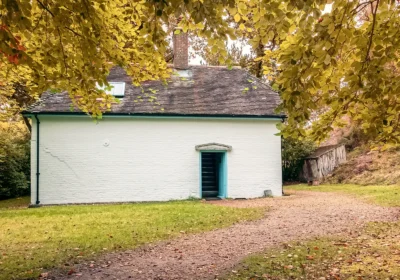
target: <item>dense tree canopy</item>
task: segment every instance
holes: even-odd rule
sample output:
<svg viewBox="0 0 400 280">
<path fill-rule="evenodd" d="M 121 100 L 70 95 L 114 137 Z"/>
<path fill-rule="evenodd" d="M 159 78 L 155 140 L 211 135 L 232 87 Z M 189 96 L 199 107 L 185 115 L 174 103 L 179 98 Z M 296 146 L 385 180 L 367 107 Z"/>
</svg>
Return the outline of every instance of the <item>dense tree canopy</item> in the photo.
<svg viewBox="0 0 400 280">
<path fill-rule="evenodd" d="M 263 60 L 276 60 L 279 66 L 279 74 L 276 81 L 282 93 L 283 106 L 289 114 L 287 134 L 291 131 L 303 132 L 315 114 L 318 120 L 312 123 L 313 138 L 320 139 L 324 136 L 323 132 L 330 132 L 335 121 L 340 121 L 342 116 L 347 114 L 378 142 L 386 144 L 386 147 L 400 142 L 400 100 L 398 96 L 400 89 L 399 69 L 400 31 L 400 22 L 399 5 L 394 1 L 334 1 L 331 13 L 321 14 L 320 8 L 300 13 L 296 18 L 294 31 L 280 44 L 278 49 L 267 53 Z"/>
<path fill-rule="evenodd" d="M 289 115 L 284 133 L 299 137 L 310 127 L 315 140 L 323 137 L 342 116 L 346 114 L 359 121 L 364 130 L 382 143 L 392 144 L 400 141 L 400 103 L 397 97 L 400 85 L 399 72 L 400 26 L 398 2 L 391 0 L 304 0 L 85 0 L 0 0 L 0 102 L 4 108 L 19 110 L 31 97 L 35 98 L 46 90 L 58 91 L 67 90 L 74 101 L 85 112 L 98 116 L 112 104 L 112 97 L 95 88 L 96 83 L 104 84 L 109 68 L 116 64 L 125 68 L 136 84 L 149 79 L 166 79 L 170 73 L 165 57 L 168 47 L 169 26 L 176 23 L 173 19 L 180 17 L 179 27 L 205 39 L 207 44 L 207 51 L 217 55 L 219 63 L 231 63 L 225 43 L 229 39 L 241 38 L 250 44 L 262 69 L 262 74 L 273 83 L 280 92 L 283 100 L 282 109 Z M 22 87 L 26 95 L 14 93 Z"/>
</svg>

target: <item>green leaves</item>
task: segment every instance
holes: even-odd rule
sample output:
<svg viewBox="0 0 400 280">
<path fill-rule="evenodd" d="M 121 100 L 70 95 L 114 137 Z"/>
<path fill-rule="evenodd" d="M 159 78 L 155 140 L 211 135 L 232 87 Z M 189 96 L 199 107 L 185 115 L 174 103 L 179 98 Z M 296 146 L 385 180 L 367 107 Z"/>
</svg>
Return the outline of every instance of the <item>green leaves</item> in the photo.
<svg viewBox="0 0 400 280">
<path fill-rule="evenodd" d="M 326 54 L 324 61 L 324 62 L 326 65 L 330 64 L 331 60 L 331 56 L 328 54 Z"/>
<path fill-rule="evenodd" d="M 29 133 L 22 123 L 12 123 L 11 125 L 7 123 L 0 123 L 0 174 L 1 172 L 0 181 L 0 196 L 2 199 L 7 198 L 25 195 L 30 192 L 28 184 L 29 180 L 30 150 L 30 140 Z"/>
<path fill-rule="evenodd" d="M 363 3 L 340 0 L 332 2 L 331 10 L 322 11 L 328 2 L 303 1 L 207 0 L 179 1 L 134 1 L 122 0 L 110 1 L 94 0 L 85 2 L 69 0 L 49 0 L 44 2 L 11 0 L 0 4 L 1 21 L 0 30 L 0 104 L 9 104 L 14 113 L 26 105 L 12 99 L 16 84 L 21 83 L 31 101 L 37 98 L 46 90 L 52 88 L 68 91 L 76 107 L 95 116 L 99 116 L 110 107 L 114 99 L 95 89 L 96 82 L 106 84 L 106 77 L 112 65 L 119 65 L 126 69 L 135 85 L 147 80 L 166 80 L 171 72 L 164 58 L 169 46 L 168 37 L 172 32 L 172 23 L 181 15 L 180 26 L 183 32 L 189 32 L 196 37 L 201 37 L 206 44 L 198 48 L 216 64 L 231 65 L 234 60 L 236 64 L 247 65 L 258 77 L 262 76 L 281 92 L 283 102 L 282 107 L 289 117 L 285 133 L 301 137 L 306 133 L 304 127 L 311 127 L 311 135 L 317 140 L 321 140 L 339 118 L 346 115 L 366 125 L 366 129 L 378 142 L 400 143 L 400 107 L 397 95 L 400 90 L 400 59 L 399 6 L 388 0 L 380 0 L 373 10 Z M 245 57 L 229 49 L 226 44 L 227 38 L 239 38 L 251 45 L 254 56 Z M 390 119 L 385 125 L 383 120 Z"/>
<path fill-rule="evenodd" d="M 313 153 L 316 148 L 315 143 L 309 140 L 301 140 L 301 141 L 288 137 L 290 138 L 282 138 L 282 157 L 283 161 L 282 165 L 283 173 L 283 179 L 286 181 L 297 181 L 299 178 L 299 174 L 303 166 L 304 160 L 306 157 Z"/>
<path fill-rule="evenodd" d="M 28 2 L 15 3 L 22 10 L 29 10 L 30 16 L 23 19 L 17 18 L 9 18 L 5 29 L 16 38 L 20 38 L 20 50 L 17 59 L 1 68 L 0 73 L 0 82 L 11 87 L 16 81 L 27 85 L 31 82 L 35 87 L 24 87 L 28 94 L 38 97 L 49 88 L 58 88 L 68 91 L 75 106 L 95 116 L 99 116 L 106 110 L 110 108 L 113 98 L 95 88 L 96 82 L 105 83 L 108 70 L 114 65 L 121 65 L 131 74 L 135 85 L 145 80 L 160 79 L 165 79 L 169 72 L 164 59 L 164 52 L 167 42 L 161 38 L 166 34 L 157 30 L 151 21 L 147 21 L 144 15 L 154 12 L 153 7 L 146 6 L 142 0 L 131 4 L 124 0 L 107 2 L 99 1 L 83 2 L 67 1 Z M 6 45 L 0 45 L 1 50 L 7 47 L 15 45 L 11 39 L 6 41 Z M 26 19 L 35 24 L 35 29 L 27 29 Z M 1 6 L 1 10 L 8 10 L 10 6 Z M 147 36 L 152 32 L 157 36 Z"/>
<path fill-rule="evenodd" d="M 316 11 L 314 20 L 304 11 L 297 11 L 296 27 L 291 35 L 287 37 L 271 52 L 266 54 L 263 61 L 265 65 L 274 58 L 279 66 L 279 71 L 274 73 L 270 67 L 265 68 L 264 74 L 278 73 L 273 79 L 282 91 L 283 107 L 289 118 L 283 135 L 302 137 L 309 133 L 313 139 L 320 141 L 328 134 L 332 126 L 346 115 L 360 124 L 375 143 L 400 143 L 400 112 L 393 113 L 394 107 L 398 108 L 398 98 L 395 89 L 400 89 L 399 55 L 400 41 L 398 36 L 388 41 L 388 35 L 399 30 L 399 7 L 388 1 L 381 2 L 375 14 L 367 18 L 362 16 L 365 10 L 356 3 L 341 1 L 335 1 L 332 7 L 332 11 L 321 16 Z M 310 129 L 304 130 L 305 125 Z M 375 16 L 375 22 L 371 20 Z"/>
</svg>

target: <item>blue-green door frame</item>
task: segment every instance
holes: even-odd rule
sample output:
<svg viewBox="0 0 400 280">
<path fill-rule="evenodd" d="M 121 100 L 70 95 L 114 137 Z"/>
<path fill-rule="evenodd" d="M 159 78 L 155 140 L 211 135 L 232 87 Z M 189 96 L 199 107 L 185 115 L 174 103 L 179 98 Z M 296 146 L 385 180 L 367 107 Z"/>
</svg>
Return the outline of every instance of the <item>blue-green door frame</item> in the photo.
<svg viewBox="0 0 400 280">
<path fill-rule="evenodd" d="M 227 196 L 227 153 L 226 151 L 204 150 L 199 152 L 199 158 L 200 156 L 199 165 L 199 176 L 200 180 L 199 197 L 202 198 L 202 153 L 218 153 L 222 154 L 221 157 L 221 162 L 219 165 L 219 184 L 218 197 L 221 198 L 226 198 Z"/>
</svg>

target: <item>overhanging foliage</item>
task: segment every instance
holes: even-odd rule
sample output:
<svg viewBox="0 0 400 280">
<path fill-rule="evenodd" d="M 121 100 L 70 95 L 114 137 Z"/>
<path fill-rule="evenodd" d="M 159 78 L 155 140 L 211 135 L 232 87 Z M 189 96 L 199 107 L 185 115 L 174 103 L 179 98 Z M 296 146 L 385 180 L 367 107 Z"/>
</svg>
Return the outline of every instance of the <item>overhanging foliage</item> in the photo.
<svg viewBox="0 0 400 280">
<path fill-rule="evenodd" d="M 243 35 L 257 52 L 258 61 L 262 61 L 264 75 L 274 82 L 282 94 L 283 104 L 282 108 L 289 116 L 287 125 L 283 131 L 285 136 L 301 137 L 305 135 L 305 128 L 312 122 L 312 135 L 315 140 L 321 140 L 331 129 L 333 124 L 346 114 L 359 121 L 362 128 L 378 142 L 388 146 L 398 143 L 400 139 L 400 103 L 397 97 L 400 87 L 399 71 L 400 27 L 399 4 L 393 0 L 350 1 L 342 0 L 260 0 L 172 0 L 168 1 L 122 0 L 65 0 L 27 1 L 7 0 L 0 3 L 0 70 L 0 103 L 18 109 L 22 106 L 12 98 L 16 82 L 24 86 L 29 96 L 36 98 L 44 91 L 50 89 L 56 92 L 66 89 L 75 103 L 85 112 L 99 116 L 111 106 L 114 98 L 95 88 L 96 83 L 104 84 L 110 67 L 120 65 L 126 69 L 136 84 L 145 80 L 166 79 L 170 73 L 165 60 L 170 32 L 178 17 L 182 17 L 179 25 L 185 32 L 189 31 L 206 39 L 209 52 L 219 55 L 218 61 L 230 64 L 224 41 Z"/>
</svg>

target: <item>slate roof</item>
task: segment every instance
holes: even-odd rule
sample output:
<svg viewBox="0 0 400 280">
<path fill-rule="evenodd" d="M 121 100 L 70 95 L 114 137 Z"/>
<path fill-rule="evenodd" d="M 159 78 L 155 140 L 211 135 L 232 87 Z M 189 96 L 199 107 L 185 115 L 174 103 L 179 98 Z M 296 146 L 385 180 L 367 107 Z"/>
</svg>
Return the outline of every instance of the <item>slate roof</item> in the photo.
<svg viewBox="0 0 400 280">
<path fill-rule="evenodd" d="M 235 116 L 284 117 L 273 112 L 280 102 L 279 95 L 268 86 L 250 74 L 245 70 L 236 68 L 230 69 L 225 67 L 192 66 L 187 70 L 181 71 L 179 76 L 172 76 L 167 85 L 159 81 L 149 81 L 142 84 L 144 92 L 138 87 L 133 86 L 130 78 L 122 68 L 116 67 L 111 70 L 107 81 L 114 82 L 125 82 L 125 94 L 120 103 L 112 105 L 111 111 L 105 114 L 167 115 L 189 115 L 202 116 L 206 115 Z M 71 101 L 66 92 L 56 94 L 44 93 L 40 101 L 27 109 L 24 113 L 76 113 L 78 110 L 70 111 Z M 157 101 L 160 105 L 150 102 L 144 93 L 150 93 L 150 89 L 156 92 Z"/>
</svg>

